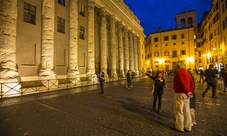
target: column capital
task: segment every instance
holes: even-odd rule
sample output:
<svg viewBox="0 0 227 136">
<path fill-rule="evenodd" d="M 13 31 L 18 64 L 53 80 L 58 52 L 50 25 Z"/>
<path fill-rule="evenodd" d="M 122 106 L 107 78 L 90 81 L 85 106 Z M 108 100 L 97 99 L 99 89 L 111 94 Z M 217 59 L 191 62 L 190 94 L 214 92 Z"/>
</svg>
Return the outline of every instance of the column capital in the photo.
<svg viewBox="0 0 227 136">
<path fill-rule="evenodd" d="M 100 9 L 100 15 L 103 17 L 107 16 L 106 15 L 106 10 L 105 9 L 107 8 L 103 7 L 101 8 Z"/>
<path fill-rule="evenodd" d="M 88 5 L 88 10 L 93 10 L 94 8 L 95 3 L 94 0 L 89 0 Z"/>
</svg>

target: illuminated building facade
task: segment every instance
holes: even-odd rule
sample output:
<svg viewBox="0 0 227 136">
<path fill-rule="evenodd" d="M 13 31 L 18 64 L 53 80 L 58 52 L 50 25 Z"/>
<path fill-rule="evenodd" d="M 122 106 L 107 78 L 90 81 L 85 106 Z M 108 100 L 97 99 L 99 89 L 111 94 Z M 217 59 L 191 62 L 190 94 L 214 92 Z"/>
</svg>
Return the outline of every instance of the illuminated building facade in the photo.
<svg viewBox="0 0 227 136">
<path fill-rule="evenodd" d="M 79 80 L 84 77 L 90 80 L 103 71 L 106 75 L 107 79 L 111 78 L 115 80 L 125 75 L 127 70 L 134 70 L 138 75 L 140 70 L 145 69 L 144 41 L 145 36 L 139 20 L 122 0 L 1 0 L 0 7 L 0 55 L 1 67 L 0 76 L 1 82 L 17 81 L 20 79 L 24 81 L 31 80 L 39 80 L 63 78 L 75 78 Z"/>
<path fill-rule="evenodd" d="M 177 61 L 181 61 L 185 62 L 187 68 L 195 69 L 194 56 L 194 48 L 195 44 L 194 35 L 194 28 L 197 27 L 197 19 L 196 21 L 197 10 L 189 11 L 185 8 L 185 12 L 177 14 L 176 14 L 175 18 L 177 26 L 176 29 L 164 30 L 162 32 L 161 28 L 156 32 L 149 34 L 149 35 L 146 39 L 146 44 L 145 42 L 146 50 L 145 48 L 146 68 L 147 70 L 151 70 L 156 71 L 156 70 L 169 71 L 175 70 L 176 63 Z"/>
<path fill-rule="evenodd" d="M 204 13 L 201 22 L 200 26 L 196 29 L 197 35 L 196 34 L 197 39 L 197 43 L 195 51 L 196 53 L 196 59 L 195 63 L 197 69 L 207 69 L 210 64 L 214 64 L 217 70 L 220 71 L 222 67 L 223 68 L 227 68 L 227 52 L 226 48 L 227 44 L 226 37 L 227 39 L 227 1 L 225 0 L 212 0 L 212 5 L 211 9 L 207 12 Z"/>
</svg>

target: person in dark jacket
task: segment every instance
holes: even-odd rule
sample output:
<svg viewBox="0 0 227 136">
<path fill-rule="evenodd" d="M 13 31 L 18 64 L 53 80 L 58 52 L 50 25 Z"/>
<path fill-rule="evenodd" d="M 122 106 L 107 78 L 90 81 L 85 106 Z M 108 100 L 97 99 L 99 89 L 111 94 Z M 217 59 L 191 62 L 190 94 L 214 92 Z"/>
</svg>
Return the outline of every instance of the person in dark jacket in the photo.
<svg viewBox="0 0 227 136">
<path fill-rule="evenodd" d="M 201 83 L 201 80 L 203 84 L 204 82 L 204 78 L 203 80 L 204 74 L 204 73 L 202 69 L 200 69 L 200 78 L 199 83 Z"/>
<path fill-rule="evenodd" d="M 126 88 L 129 89 L 130 89 L 131 86 L 132 88 L 131 83 L 131 70 L 128 70 L 127 74 L 126 75 L 127 79 L 127 83 Z"/>
<path fill-rule="evenodd" d="M 105 78 L 104 77 L 104 73 L 103 71 L 98 79 L 100 83 L 100 84 L 101 93 L 99 94 L 104 94 L 104 84 Z"/>
<path fill-rule="evenodd" d="M 159 72 L 156 72 L 156 76 L 152 76 L 146 73 L 146 75 L 150 78 L 154 80 L 154 93 L 153 97 L 154 95 L 153 106 L 153 110 L 156 111 L 156 103 L 158 99 L 158 111 L 156 112 L 161 112 L 162 101 L 163 89 L 165 86 L 165 80 L 163 76 L 163 73 L 161 71 L 157 71 Z"/>
<path fill-rule="evenodd" d="M 216 78 L 215 80 L 216 76 L 216 72 L 217 71 L 213 70 L 213 66 L 212 64 L 208 67 L 210 68 L 206 70 L 205 73 L 205 80 L 207 83 L 207 87 L 203 93 L 202 92 L 202 97 L 205 97 L 205 95 L 208 91 L 210 88 L 211 86 L 212 88 L 212 98 L 217 98 L 216 93 Z"/>
<path fill-rule="evenodd" d="M 195 114 L 196 99 L 195 88 L 195 78 L 190 68 L 189 67 L 188 71 L 191 76 L 192 79 L 194 83 L 194 89 L 192 93 L 192 96 L 194 97 L 190 97 L 190 107 L 191 119 L 191 123 L 192 127 L 194 125 L 196 125 Z"/>
</svg>

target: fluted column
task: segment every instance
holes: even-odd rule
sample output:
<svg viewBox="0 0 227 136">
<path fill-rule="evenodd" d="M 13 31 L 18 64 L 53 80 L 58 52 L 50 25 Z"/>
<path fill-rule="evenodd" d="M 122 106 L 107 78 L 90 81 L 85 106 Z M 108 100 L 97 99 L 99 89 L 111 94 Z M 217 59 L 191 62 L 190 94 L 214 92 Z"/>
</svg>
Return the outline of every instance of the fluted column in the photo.
<svg viewBox="0 0 227 136">
<path fill-rule="evenodd" d="M 133 41 L 134 45 L 133 43 L 134 49 L 134 54 L 133 52 L 134 56 L 134 69 L 137 75 L 138 73 L 138 52 L 137 48 L 138 44 L 137 46 L 138 42 L 137 40 L 138 40 L 136 35 L 135 34 L 133 38 L 134 42 Z"/>
<path fill-rule="evenodd" d="M 106 24 L 107 26 L 106 17 L 106 13 L 105 8 L 101 8 L 101 56 L 100 54 L 101 58 L 101 72 L 104 72 L 105 73 L 105 77 L 108 81 L 107 68 L 107 31 Z"/>
<path fill-rule="evenodd" d="M 78 67 L 78 0 L 70 0 L 69 8 L 69 63 L 68 78 L 75 84 L 79 82 L 80 80 L 79 72 Z"/>
<path fill-rule="evenodd" d="M 133 46 L 134 48 L 133 43 L 133 36 L 131 30 L 129 33 L 129 60 L 130 58 L 129 63 L 129 68 L 130 70 L 134 70 L 134 58 L 133 55 L 134 57 L 133 52 Z"/>
<path fill-rule="evenodd" d="M 126 74 L 129 69 L 129 47 L 128 40 L 129 42 L 128 34 L 128 30 L 125 26 L 124 28 L 124 46 L 125 44 L 124 51 L 124 58 L 125 64 L 124 62 L 125 66 L 125 72 Z"/>
<path fill-rule="evenodd" d="M 112 15 L 110 19 L 110 26 L 111 40 L 111 44 L 110 48 L 111 47 L 110 51 L 111 51 L 110 58 L 111 68 L 110 66 L 111 71 L 110 76 L 112 78 L 117 79 L 118 76 L 116 70 L 116 33 L 115 29 L 116 31 L 115 24 L 115 17 Z"/>
<path fill-rule="evenodd" d="M 2 92 L 11 90 L 13 87 L 13 91 L 16 91 L 20 89 L 20 85 L 17 85 L 18 79 L 18 70 L 16 64 L 16 40 L 17 14 L 17 10 L 18 12 L 17 5 L 17 0 L 1 0 L 0 5 L 0 63 L 1 61 L 0 66 L 1 67 L 0 72 L 0 83 L 7 82 L 16 82 L 14 83 L 8 83 L 1 87 L 0 90 Z"/>
<path fill-rule="evenodd" d="M 118 27 L 118 35 L 119 47 L 118 51 L 119 49 L 119 62 L 120 70 L 119 77 L 125 77 L 124 68 L 124 54 L 123 41 L 122 36 L 123 38 L 122 31 L 122 22 L 119 22 Z"/>
<path fill-rule="evenodd" d="M 138 60 L 138 65 L 139 75 L 142 73 L 139 71 L 143 71 L 141 68 L 141 58 L 142 60 L 141 55 L 141 51 L 140 53 L 141 49 L 140 45 L 141 47 L 140 42 L 140 38 L 139 36 L 137 42 L 137 46 L 138 54 L 137 52 Z"/>
<path fill-rule="evenodd" d="M 95 36 L 94 38 L 95 33 L 94 18 L 94 0 L 89 0 L 88 9 L 88 52 L 87 63 L 88 61 L 87 66 L 87 76 L 89 80 L 96 79 L 97 75 L 95 73 Z"/>
<path fill-rule="evenodd" d="M 54 39 L 55 21 L 55 2 L 54 2 L 51 0 L 43 0 L 42 17 L 42 40 L 41 44 L 42 48 L 41 55 L 41 69 L 39 75 L 41 80 L 54 79 L 56 79 L 56 75 L 54 71 L 53 72 L 54 56 Z"/>
</svg>

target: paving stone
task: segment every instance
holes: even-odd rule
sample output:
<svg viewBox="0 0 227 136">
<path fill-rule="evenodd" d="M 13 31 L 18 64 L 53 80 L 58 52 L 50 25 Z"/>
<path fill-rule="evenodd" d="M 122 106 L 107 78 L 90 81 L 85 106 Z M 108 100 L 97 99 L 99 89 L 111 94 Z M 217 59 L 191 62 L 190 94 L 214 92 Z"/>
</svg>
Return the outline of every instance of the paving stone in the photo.
<svg viewBox="0 0 227 136">
<path fill-rule="evenodd" d="M 125 81 L 123 80 L 113 82 L 105 83 L 104 95 L 100 95 L 99 85 L 95 85 L 61 90 L 12 98 L 8 98 L 0 99 L 0 135 L 3 136 L 82 136 L 161 136 L 159 135 L 168 136 L 194 135 L 203 136 L 217 136 L 215 135 L 223 136 L 227 135 L 227 95 L 221 95 L 216 99 L 211 98 L 211 89 L 204 98 L 200 94 L 205 90 L 206 84 L 201 84 L 196 81 L 196 94 L 197 98 L 196 107 L 196 117 L 197 125 L 193 126 L 191 132 L 185 132 L 181 133 L 174 130 L 174 125 L 175 119 L 173 113 L 173 99 L 174 93 L 172 85 L 173 77 L 174 76 L 166 77 L 167 88 L 164 91 L 162 109 L 162 113 L 153 112 L 152 109 L 153 97 L 151 93 L 151 88 L 152 80 L 148 78 L 135 78 L 132 83 L 133 86 L 130 91 L 125 88 Z M 223 90 L 217 90 L 217 94 L 223 92 Z"/>
</svg>

